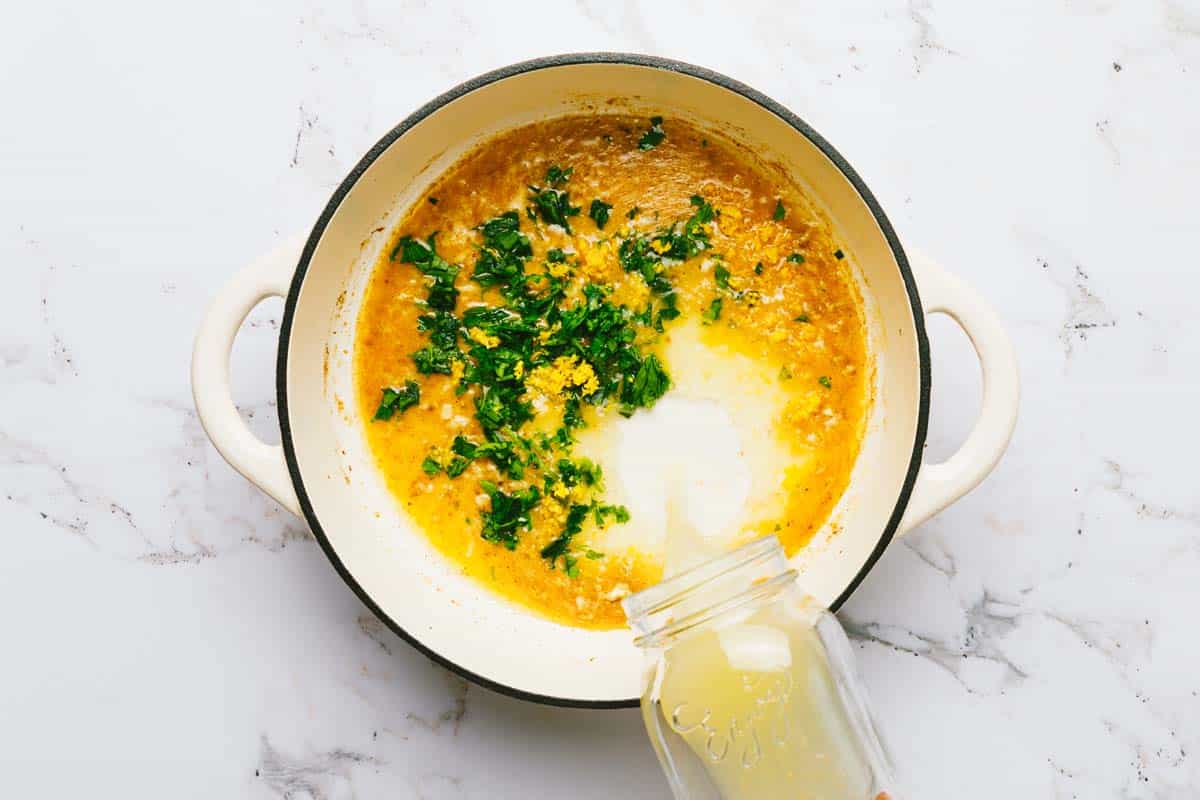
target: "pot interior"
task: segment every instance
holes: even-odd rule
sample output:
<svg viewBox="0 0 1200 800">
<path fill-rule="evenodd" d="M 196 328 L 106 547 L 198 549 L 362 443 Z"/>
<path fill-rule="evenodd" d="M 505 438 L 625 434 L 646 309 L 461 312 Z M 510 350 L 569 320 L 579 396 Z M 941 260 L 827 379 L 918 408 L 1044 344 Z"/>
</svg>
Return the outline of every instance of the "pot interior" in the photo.
<svg viewBox="0 0 1200 800">
<path fill-rule="evenodd" d="M 762 105 L 771 102 L 723 78 L 673 64 L 579 61 L 568 59 L 522 65 L 461 87 L 418 112 L 372 150 L 339 190 L 313 231 L 290 298 L 281 346 L 280 408 L 293 474 L 310 525 L 347 581 L 391 626 L 444 663 L 495 689 L 550 702 L 589 705 L 628 705 L 640 694 L 640 656 L 628 631 L 589 631 L 555 624 L 509 602 L 464 576 L 432 547 L 388 493 L 365 445 L 351 377 L 354 327 L 367 278 L 392 226 L 429 183 L 473 146 L 503 130 L 535 120 L 571 113 L 616 111 L 684 118 L 730 137 L 798 181 L 829 216 L 858 273 L 867 312 L 875 371 L 875 404 L 851 484 L 829 523 L 793 561 L 807 590 L 826 606 L 838 604 L 877 557 L 899 518 L 914 466 L 922 404 L 915 295 L 903 256 L 882 214 L 856 187 L 831 149 L 783 111 Z"/>
</svg>

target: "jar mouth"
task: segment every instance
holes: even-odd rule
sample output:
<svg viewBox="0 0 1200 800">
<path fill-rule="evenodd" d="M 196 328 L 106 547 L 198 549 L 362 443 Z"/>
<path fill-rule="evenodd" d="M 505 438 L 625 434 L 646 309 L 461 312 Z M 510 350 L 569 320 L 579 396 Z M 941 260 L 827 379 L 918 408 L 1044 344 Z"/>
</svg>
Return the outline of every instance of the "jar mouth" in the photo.
<svg viewBox="0 0 1200 800">
<path fill-rule="evenodd" d="M 728 553 L 697 565 L 630 596 L 622 602 L 629 624 L 637 636 L 634 643 L 640 647 L 653 646 L 661 641 L 712 619 L 745 603 L 774 592 L 795 579 L 797 573 L 788 567 L 784 552 L 777 537 L 770 535 L 750 542 Z"/>
<path fill-rule="evenodd" d="M 701 628 L 709 623 L 742 607 L 771 596 L 794 581 L 797 573 L 793 570 L 789 570 L 763 582 L 757 583 L 743 592 L 716 604 L 699 609 L 678 618 L 673 618 L 663 627 L 635 638 L 634 645 L 642 648 L 655 648 L 694 629 Z"/>
</svg>

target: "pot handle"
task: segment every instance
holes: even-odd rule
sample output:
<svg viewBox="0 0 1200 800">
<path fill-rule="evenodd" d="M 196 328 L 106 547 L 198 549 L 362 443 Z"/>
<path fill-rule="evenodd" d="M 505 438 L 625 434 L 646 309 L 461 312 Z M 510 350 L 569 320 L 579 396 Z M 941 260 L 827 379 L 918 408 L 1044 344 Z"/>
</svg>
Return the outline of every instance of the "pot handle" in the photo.
<svg viewBox="0 0 1200 800">
<path fill-rule="evenodd" d="M 964 495 L 979 484 L 995 466 L 1006 449 L 1016 424 L 1020 393 L 1018 368 L 1012 344 L 997 315 L 973 289 L 922 253 L 909 251 L 910 263 L 913 268 L 926 314 L 942 313 L 952 318 L 968 336 L 979 358 L 982 376 L 982 397 L 979 418 L 958 451 L 943 463 L 922 465 L 904 515 L 898 529 L 901 534 L 908 532 Z"/>
<path fill-rule="evenodd" d="M 230 380 L 230 354 L 235 337 L 246 316 L 261 300 L 273 296 L 286 296 L 304 241 L 302 237 L 282 244 L 242 269 L 222 288 L 205 313 L 195 340 L 191 369 L 193 395 L 200 422 L 216 449 L 233 468 L 294 514 L 301 515 L 300 506 L 291 481 L 282 447 L 267 444 L 255 437 L 239 414 L 232 396 Z"/>
</svg>

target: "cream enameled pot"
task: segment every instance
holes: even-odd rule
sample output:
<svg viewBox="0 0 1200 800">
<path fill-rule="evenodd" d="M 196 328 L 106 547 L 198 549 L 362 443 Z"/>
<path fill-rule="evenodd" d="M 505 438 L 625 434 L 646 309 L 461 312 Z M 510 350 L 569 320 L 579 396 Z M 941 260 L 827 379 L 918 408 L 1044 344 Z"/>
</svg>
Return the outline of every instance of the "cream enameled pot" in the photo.
<svg viewBox="0 0 1200 800">
<path fill-rule="evenodd" d="M 289 510 L 305 518 L 337 571 L 368 607 L 401 636 L 444 665 L 483 685 L 524 698 L 559 704 L 598 707 L 635 705 L 640 692 L 639 654 L 628 630 L 590 631 L 558 625 L 504 600 L 462 574 L 434 550 L 388 494 L 366 448 L 350 379 L 353 328 L 368 274 L 394 222 L 427 185 L 469 148 L 494 134 L 529 121 L 581 111 L 620 111 L 685 118 L 731 137 L 797 178 L 829 215 L 859 274 L 876 362 L 874 410 L 850 486 L 824 532 L 792 560 L 807 591 L 835 609 L 862 579 L 895 534 L 908 531 L 976 486 L 998 461 L 1012 433 L 1018 405 L 1018 375 L 1011 346 L 996 317 L 974 292 L 928 259 L 905 253 L 874 196 L 837 152 L 793 113 L 747 86 L 702 68 L 650 57 L 618 54 L 579 54 L 536 60 L 489 73 L 459 86 L 420 109 L 386 135 L 340 185 L 310 233 L 250 264 L 221 291 L 203 321 L 195 346 L 191 376 L 199 416 L 214 445 L 235 468 Z M 980 417 L 959 452 L 941 464 L 921 464 L 929 406 L 930 370 L 924 316 L 937 311 L 953 317 L 970 336 L 982 365 L 983 397 Z M 239 325 L 256 302 L 273 295 L 287 297 L 276 366 L 282 447 L 266 445 L 252 435 L 235 409 L 229 385 L 229 353 Z"/>
</svg>

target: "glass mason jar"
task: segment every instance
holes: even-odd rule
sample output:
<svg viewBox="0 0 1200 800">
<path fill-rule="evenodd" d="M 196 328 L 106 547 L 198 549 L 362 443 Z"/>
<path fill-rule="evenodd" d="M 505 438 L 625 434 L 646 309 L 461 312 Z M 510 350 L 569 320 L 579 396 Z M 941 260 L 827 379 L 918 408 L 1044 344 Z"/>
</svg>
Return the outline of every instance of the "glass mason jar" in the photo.
<svg viewBox="0 0 1200 800">
<path fill-rule="evenodd" d="M 676 799 L 764 800 L 779 798 L 814 800 L 878 800 L 895 798 L 891 766 L 870 717 L 848 639 L 835 617 L 803 593 L 777 539 L 770 535 L 684 572 L 625 599 L 623 607 L 647 659 L 642 704 L 644 722 Z"/>
</svg>

